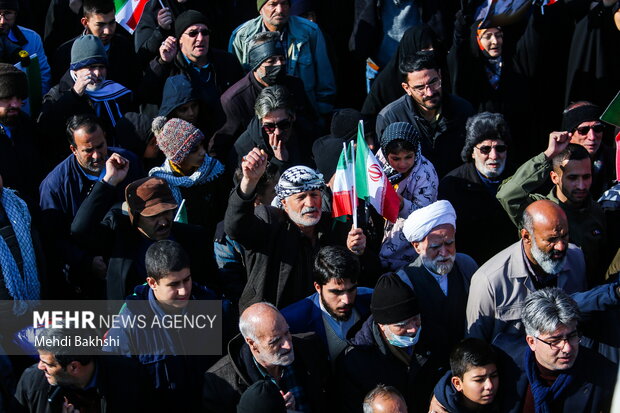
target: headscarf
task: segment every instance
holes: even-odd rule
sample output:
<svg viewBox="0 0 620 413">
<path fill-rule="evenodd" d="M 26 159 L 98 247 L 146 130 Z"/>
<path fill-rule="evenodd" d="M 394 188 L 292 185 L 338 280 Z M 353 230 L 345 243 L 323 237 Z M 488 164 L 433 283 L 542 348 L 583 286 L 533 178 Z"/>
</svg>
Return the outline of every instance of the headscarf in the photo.
<svg viewBox="0 0 620 413">
<path fill-rule="evenodd" d="M 317 172 L 313 169 L 306 166 L 299 165 L 286 169 L 281 176 L 275 188 L 276 196 L 273 203 L 281 209 L 283 200 L 292 195 L 303 192 L 315 190 L 323 190 L 325 186 L 323 175 Z"/>
</svg>

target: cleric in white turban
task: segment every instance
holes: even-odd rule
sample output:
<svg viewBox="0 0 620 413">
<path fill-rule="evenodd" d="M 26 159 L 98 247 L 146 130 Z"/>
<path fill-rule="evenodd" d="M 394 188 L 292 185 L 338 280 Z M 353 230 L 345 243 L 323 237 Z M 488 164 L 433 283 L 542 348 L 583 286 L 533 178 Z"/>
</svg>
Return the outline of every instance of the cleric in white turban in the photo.
<svg viewBox="0 0 620 413">
<path fill-rule="evenodd" d="M 405 221 L 403 229 L 403 233 L 409 242 L 420 242 L 436 227 L 443 224 L 451 224 L 456 230 L 456 213 L 450 202 L 446 200 L 439 200 L 425 207 L 413 211 Z"/>
</svg>

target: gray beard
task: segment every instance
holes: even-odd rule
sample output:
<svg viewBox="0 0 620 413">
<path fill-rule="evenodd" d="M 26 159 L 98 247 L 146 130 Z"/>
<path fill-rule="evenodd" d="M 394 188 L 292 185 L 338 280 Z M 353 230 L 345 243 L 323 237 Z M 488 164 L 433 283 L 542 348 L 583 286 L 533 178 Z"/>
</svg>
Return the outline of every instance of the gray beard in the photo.
<svg viewBox="0 0 620 413">
<path fill-rule="evenodd" d="M 534 236 L 532 239 L 531 253 L 535 260 L 544 272 L 550 275 L 557 275 L 561 271 L 565 264 L 567 259 L 566 253 L 563 258 L 559 260 L 553 260 L 550 255 L 545 253 L 537 247 Z"/>
</svg>

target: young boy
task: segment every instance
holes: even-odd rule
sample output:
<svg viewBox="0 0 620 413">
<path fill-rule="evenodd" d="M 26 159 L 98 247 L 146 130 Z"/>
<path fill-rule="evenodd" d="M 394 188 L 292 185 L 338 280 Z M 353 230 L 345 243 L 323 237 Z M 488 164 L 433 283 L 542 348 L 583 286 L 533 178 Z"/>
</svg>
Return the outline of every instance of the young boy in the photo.
<svg viewBox="0 0 620 413">
<path fill-rule="evenodd" d="M 433 403 L 440 403 L 444 410 L 450 413 L 493 412 L 497 410 L 497 403 L 494 403 L 499 385 L 499 378 L 497 366 L 497 355 L 491 346 L 482 340 L 474 338 L 469 338 L 462 341 L 452 352 L 450 358 L 451 371 L 447 372 L 437 384 L 434 391 L 434 397 L 431 403 L 430 411 L 436 410 Z"/>
</svg>

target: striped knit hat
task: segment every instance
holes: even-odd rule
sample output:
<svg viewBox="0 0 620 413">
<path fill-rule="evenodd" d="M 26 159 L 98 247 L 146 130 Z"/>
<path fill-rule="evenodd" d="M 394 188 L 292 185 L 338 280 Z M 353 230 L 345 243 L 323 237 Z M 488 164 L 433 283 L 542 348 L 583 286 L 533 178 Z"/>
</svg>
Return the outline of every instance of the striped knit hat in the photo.
<svg viewBox="0 0 620 413">
<path fill-rule="evenodd" d="M 190 123 L 181 119 L 175 118 L 171 118 L 164 126 L 160 134 L 157 135 L 157 144 L 167 158 L 176 165 L 182 163 L 197 145 L 201 143 L 204 139 L 204 135 L 200 130 Z"/>
<path fill-rule="evenodd" d="M 420 137 L 417 128 L 412 124 L 405 122 L 396 122 L 388 125 L 385 129 L 380 139 L 380 143 L 384 152 L 387 145 L 394 140 L 404 140 L 410 143 L 417 149 L 420 145 Z"/>
</svg>

